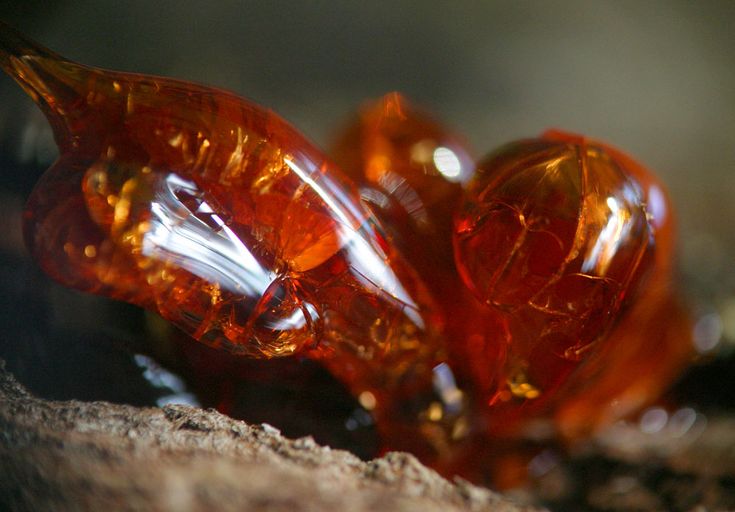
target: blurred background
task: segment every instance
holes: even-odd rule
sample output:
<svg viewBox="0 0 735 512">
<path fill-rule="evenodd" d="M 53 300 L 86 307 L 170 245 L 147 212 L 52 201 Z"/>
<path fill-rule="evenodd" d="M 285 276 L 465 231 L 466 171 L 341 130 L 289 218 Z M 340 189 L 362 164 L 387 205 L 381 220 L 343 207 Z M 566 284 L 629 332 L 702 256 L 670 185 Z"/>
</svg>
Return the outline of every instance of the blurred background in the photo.
<svg viewBox="0 0 735 512">
<path fill-rule="evenodd" d="M 691 402 L 701 409 L 732 410 L 735 340 L 735 2 L 639 1 L 596 2 L 571 0 L 554 2 L 341 1 L 337 2 L 66 1 L 27 0 L 23 2 L 0 2 L 0 18 L 58 53 L 85 64 L 126 71 L 170 76 L 228 88 L 278 112 L 324 148 L 362 102 L 396 89 L 435 114 L 464 136 L 478 157 L 509 140 L 535 135 L 550 127 L 583 133 L 620 147 L 657 172 L 671 192 L 678 216 L 681 282 L 696 320 L 693 339 L 703 362 L 686 376 L 674 392 L 679 400 Z M 42 116 L 11 79 L 0 77 L 0 302 L 0 355 L 25 384 L 48 397 L 100 399 L 146 404 L 186 390 L 151 361 L 121 355 L 142 336 L 136 325 L 151 324 L 137 311 L 57 288 L 38 272 L 25 253 L 19 229 L 22 205 L 35 181 L 56 156 L 54 142 Z M 352 426 L 351 432 L 369 429 L 369 419 L 342 399 L 334 410 L 346 411 L 337 423 Z M 116 384 L 122 380 L 141 383 L 127 391 Z M 111 367 L 110 357 L 123 361 Z"/>
</svg>

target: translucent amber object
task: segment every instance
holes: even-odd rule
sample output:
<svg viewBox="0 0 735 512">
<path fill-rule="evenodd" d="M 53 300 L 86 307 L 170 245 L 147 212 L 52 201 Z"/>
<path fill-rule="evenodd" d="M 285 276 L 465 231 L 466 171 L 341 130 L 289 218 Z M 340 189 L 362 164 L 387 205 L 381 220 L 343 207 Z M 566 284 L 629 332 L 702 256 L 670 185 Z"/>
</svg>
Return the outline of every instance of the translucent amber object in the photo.
<svg viewBox="0 0 735 512">
<path fill-rule="evenodd" d="M 332 150 L 333 159 L 349 177 L 361 185 L 361 196 L 383 223 L 389 238 L 417 271 L 437 299 L 437 307 L 444 313 L 448 363 L 445 367 L 461 385 L 464 401 L 484 396 L 494 387 L 503 357 L 505 330 L 500 317 L 474 300 L 467 287 L 463 286 L 455 268 L 452 244 L 453 217 L 462 197 L 463 186 L 473 175 L 475 164 L 465 144 L 442 124 L 397 92 L 393 92 L 376 101 L 365 104 L 353 122 L 345 129 Z M 471 428 L 464 425 L 465 434 Z"/>
<path fill-rule="evenodd" d="M 59 160 L 42 176 L 28 201 L 24 227 L 29 250 L 46 272 L 66 286 L 131 302 L 159 313 L 194 339 L 237 356 L 269 358 L 299 354 L 321 362 L 373 414 L 386 449 L 407 449 L 449 474 L 511 474 L 523 464 L 515 443 L 542 420 L 568 439 L 583 435 L 654 399 L 689 357 L 688 320 L 671 289 L 673 227 L 666 193 L 648 171 L 615 149 L 580 137 L 556 132 L 503 147 L 474 169 L 467 151 L 446 129 L 395 93 L 366 108 L 333 152 L 349 177 L 276 114 L 224 91 L 168 79 L 93 69 L 68 61 L 0 24 L 0 66 L 26 90 L 49 118 L 60 150 Z"/>
<path fill-rule="evenodd" d="M 678 296 L 673 280 L 674 222 L 671 203 L 664 187 L 651 172 L 619 150 L 606 144 L 555 131 L 548 131 L 543 138 L 561 143 L 592 144 L 606 152 L 639 186 L 654 240 L 654 249 L 651 271 L 631 303 L 610 333 L 570 381 L 567 390 L 557 402 L 554 414 L 558 431 L 568 439 L 579 438 L 635 411 L 657 399 L 692 358 L 691 319 L 685 306 Z"/>
<path fill-rule="evenodd" d="M 364 184 L 361 195 L 381 219 L 397 245 L 407 255 L 417 254 L 415 266 L 425 269 L 425 273 L 452 273 L 452 253 L 450 243 L 453 215 L 461 197 L 462 185 L 469 180 L 474 169 L 474 162 L 462 143 L 429 115 L 417 109 L 398 93 L 391 93 L 374 103 L 365 105 L 354 123 L 346 130 L 331 152 L 334 160 L 355 182 Z M 434 247 L 434 251 L 416 250 L 417 247 Z"/>
<path fill-rule="evenodd" d="M 649 172 L 616 150 L 579 136 L 550 132 L 540 139 L 520 141 L 498 150 L 481 164 L 467 191 L 466 200 L 456 222 L 455 243 L 457 264 L 464 281 L 479 299 L 505 317 L 511 338 L 500 387 L 489 398 L 489 427 L 501 436 L 514 436 L 534 415 L 556 414 L 559 429 L 571 436 L 585 432 L 634 408 L 618 399 L 633 388 L 637 407 L 657 394 L 668 379 L 648 379 L 647 372 L 669 377 L 680 368 L 690 350 L 685 315 L 677 315 L 678 325 L 670 330 L 661 326 L 662 316 L 680 311 L 670 287 L 672 234 L 669 203 L 662 188 Z M 630 372 L 634 367 L 648 368 L 646 372 Z M 655 352 L 671 355 L 658 361 Z M 607 406 L 617 399 L 617 405 L 608 410 Z M 657 333 L 655 342 L 647 338 Z"/>
<path fill-rule="evenodd" d="M 43 175 L 28 201 L 24 229 L 30 251 L 47 273 L 65 285 L 135 303 L 159 313 L 196 339 L 236 354 L 257 357 L 278 357 L 301 352 L 320 360 L 372 411 L 385 438 L 402 448 L 429 451 L 465 412 L 452 404 L 447 410 L 443 394 L 435 390 L 433 369 L 443 355 L 442 318 L 421 280 L 385 238 L 375 217 L 362 206 L 356 189 L 311 143 L 274 113 L 224 91 L 168 79 L 106 71 L 75 64 L 31 42 L 7 26 L 0 26 L 0 65 L 33 97 L 51 122 L 60 151 L 59 160 Z M 437 408 L 446 413 L 435 416 L 428 411 Z"/>
</svg>

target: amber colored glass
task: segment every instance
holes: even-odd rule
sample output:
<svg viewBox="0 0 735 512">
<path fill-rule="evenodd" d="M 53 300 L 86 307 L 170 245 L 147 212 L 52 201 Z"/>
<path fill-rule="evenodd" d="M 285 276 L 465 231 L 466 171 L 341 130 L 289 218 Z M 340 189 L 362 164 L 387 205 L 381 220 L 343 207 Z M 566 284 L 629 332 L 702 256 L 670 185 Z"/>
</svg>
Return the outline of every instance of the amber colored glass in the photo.
<svg viewBox="0 0 735 512">
<path fill-rule="evenodd" d="M 475 165 L 466 144 L 430 114 L 415 105 L 400 93 L 392 92 L 375 101 L 365 103 L 353 120 L 341 133 L 331 152 L 334 160 L 346 174 L 361 186 L 361 197 L 384 224 L 388 238 L 403 254 L 437 299 L 437 307 L 444 313 L 448 360 L 445 371 L 450 371 L 458 383 L 464 400 L 481 400 L 494 386 L 504 354 L 506 332 L 499 315 L 481 306 L 463 285 L 455 268 L 452 244 L 453 217 L 462 197 L 463 186 L 473 176 Z M 471 425 L 464 425 L 465 432 L 472 430 Z"/>
<path fill-rule="evenodd" d="M 386 95 L 377 101 L 364 105 L 354 122 L 344 131 L 331 152 L 334 160 L 346 174 L 356 182 L 364 185 L 361 190 L 363 199 L 384 222 L 387 231 L 400 250 L 410 257 L 412 253 L 417 253 L 415 267 L 424 269 L 425 274 L 436 273 L 437 267 L 451 267 L 453 256 L 450 242 L 453 215 L 460 200 L 463 184 L 469 180 L 474 170 L 474 161 L 463 143 L 436 120 L 410 103 L 404 96 L 394 92 Z M 415 250 L 426 246 L 433 247 L 432 251 Z M 446 274 L 452 275 L 451 271 L 440 273 L 439 280 Z"/>
<path fill-rule="evenodd" d="M 578 136 L 551 131 L 543 137 L 507 145 L 478 165 L 478 172 L 468 186 L 465 201 L 456 223 L 455 240 L 457 264 L 465 283 L 483 301 L 506 318 L 511 339 L 499 388 L 489 398 L 489 429 L 499 436 L 518 436 L 533 417 L 557 416 L 553 428 L 571 437 L 588 432 L 625 414 L 656 397 L 687 358 L 691 350 L 685 315 L 678 314 L 675 328 L 660 324 L 665 315 L 682 311 L 670 287 L 673 230 L 668 199 L 662 187 L 648 171 L 618 151 Z M 657 360 L 655 353 L 671 355 Z M 648 368 L 644 371 L 629 373 L 634 368 Z"/>
<path fill-rule="evenodd" d="M 587 363 L 573 376 L 554 411 L 555 423 L 560 434 L 568 439 L 580 438 L 634 412 L 656 400 L 670 385 L 691 360 L 693 353 L 691 340 L 692 324 L 687 308 L 678 296 L 673 277 L 673 269 L 675 246 L 673 210 L 666 188 L 651 172 L 620 150 L 598 141 L 588 141 L 607 153 L 639 186 L 655 242 L 652 269 L 636 297 Z M 545 140 L 585 143 L 583 138 L 557 131 L 549 131 L 542 136 Z"/>
<path fill-rule="evenodd" d="M 162 78 L 106 71 L 79 65 L 48 51 L 3 24 L 0 28 L 0 65 L 27 91 L 48 117 L 61 152 L 58 160 L 44 175 L 31 194 L 25 215 L 25 236 L 32 255 L 49 275 L 67 286 L 128 301 L 153 310 L 198 340 L 238 355 L 270 358 L 302 352 L 320 361 L 372 411 L 389 446 L 429 451 L 465 412 L 455 408 L 437 416 L 430 411 L 445 409 L 443 395 L 435 389 L 433 368 L 441 362 L 443 344 L 440 333 L 443 321 L 422 281 L 386 239 L 376 218 L 364 208 L 354 185 L 304 137 L 274 113 L 230 93 L 208 87 Z"/>
<path fill-rule="evenodd" d="M 507 145 L 474 167 L 466 148 L 444 127 L 395 93 L 365 108 L 337 144 L 333 155 L 349 176 L 275 113 L 222 90 L 174 80 L 101 70 L 69 62 L 0 23 L 0 66 L 24 88 L 48 117 L 60 150 L 60 157 L 35 186 L 24 214 L 24 232 L 31 253 L 47 273 L 66 286 L 134 303 L 160 314 L 198 341 L 240 357 L 270 358 L 300 354 L 320 362 L 374 415 L 385 449 L 408 449 L 448 474 L 521 474 L 526 455 L 514 444 L 541 423 L 568 439 L 582 436 L 654 399 L 690 356 L 688 319 L 672 288 L 673 221 L 665 190 L 647 170 L 616 149 L 581 137 L 557 132 Z"/>
</svg>

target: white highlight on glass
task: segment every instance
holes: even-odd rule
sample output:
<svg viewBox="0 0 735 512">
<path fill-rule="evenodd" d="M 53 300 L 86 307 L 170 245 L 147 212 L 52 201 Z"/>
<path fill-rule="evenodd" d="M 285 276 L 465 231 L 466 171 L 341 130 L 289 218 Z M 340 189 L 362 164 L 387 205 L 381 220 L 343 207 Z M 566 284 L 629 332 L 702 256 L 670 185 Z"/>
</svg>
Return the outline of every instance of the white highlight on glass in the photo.
<svg viewBox="0 0 735 512">
<path fill-rule="evenodd" d="M 276 276 L 260 265 L 251 252 L 206 202 L 202 201 L 195 212 L 191 212 L 179 199 L 175 193 L 183 191 L 195 196 L 200 193 L 195 184 L 174 174 L 168 174 L 156 191 L 151 206 L 150 228 L 143 237 L 142 252 L 144 256 L 178 266 L 207 281 L 218 284 L 222 289 L 253 297 L 261 297 Z M 196 216 L 195 213 L 206 214 L 219 228 L 214 229 Z"/>
<path fill-rule="evenodd" d="M 183 380 L 159 365 L 149 357 L 141 354 L 135 354 L 133 357 L 134 361 L 139 368 L 143 369 L 143 377 L 153 386 L 160 389 L 164 389 L 172 391 L 172 393 L 158 398 L 156 402 L 159 407 L 169 404 L 182 404 L 197 407 L 201 406 L 199 402 L 195 396 L 187 391 Z"/>
<path fill-rule="evenodd" d="M 455 153 L 451 150 L 445 147 L 440 146 L 435 149 L 433 155 L 433 160 L 436 167 L 446 178 L 455 178 L 459 176 L 461 171 L 461 162 Z"/>
<path fill-rule="evenodd" d="M 618 202 L 613 196 L 607 198 L 606 203 L 610 211 L 610 215 L 605 226 L 600 232 L 593 246 L 586 256 L 581 269 L 583 273 L 592 274 L 602 277 L 604 277 L 615 255 L 622 240 L 627 237 L 630 227 L 630 216 L 624 208 L 621 208 Z"/>
<path fill-rule="evenodd" d="M 341 193 L 327 181 L 321 180 L 316 180 L 323 175 L 312 171 L 310 174 L 289 158 L 283 159 L 288 167 L 322 199 L 341 224 L 339 228 L 344 248 L 348 249 L 346 253 L 350 261 L 351 270 L 354 276 L 367 286 L 376 288 L 386 293 L 403 304 L 403 310 L 407 317 L 420 328 L 424 328 L 425 324 L 418 312 L 418 307 L 401 284 L 394 272 L 386 262 L 387 256 L 365 238 L 354 224 L 354 216 L 349 215 L 342 202 L 337 202 L 334 197 Z M 313 178 L 316 173 L 317 179 Z"/>
</svg>

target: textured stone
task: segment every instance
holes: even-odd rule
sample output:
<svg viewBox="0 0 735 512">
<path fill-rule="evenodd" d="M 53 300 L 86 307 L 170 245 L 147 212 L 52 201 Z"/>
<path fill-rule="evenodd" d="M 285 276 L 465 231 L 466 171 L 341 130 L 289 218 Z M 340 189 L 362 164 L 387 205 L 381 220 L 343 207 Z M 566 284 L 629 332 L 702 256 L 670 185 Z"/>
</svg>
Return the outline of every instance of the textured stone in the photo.
<svg viewBox="0 0 735 512">
<path fill-rule="evenodd" d="M 217 413 L 184 406 L 168 406 L 161 409 L 136 407 L 97 402 L 52 402 L 33 397 L 2 368 L 0 380 L 0 506 L 15 510 L 71 510 L 112 508 L 118 510 L 346 510 L 456 511 L 467 510 L 517 511 L 530 509 L 516 506 L 499 495 L 460 480 L 451 484 L 408 454 L 395 452 L 366 463 L 347 452 L 319 446 L 310 438 L 287 440 L 272 426 L 252 426 Z"/>
</svg>

